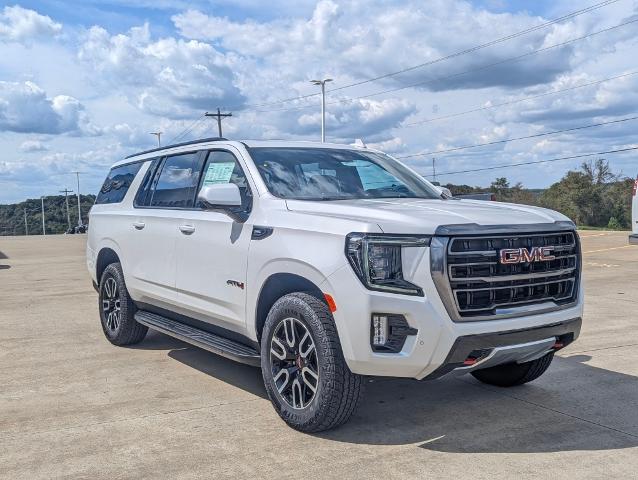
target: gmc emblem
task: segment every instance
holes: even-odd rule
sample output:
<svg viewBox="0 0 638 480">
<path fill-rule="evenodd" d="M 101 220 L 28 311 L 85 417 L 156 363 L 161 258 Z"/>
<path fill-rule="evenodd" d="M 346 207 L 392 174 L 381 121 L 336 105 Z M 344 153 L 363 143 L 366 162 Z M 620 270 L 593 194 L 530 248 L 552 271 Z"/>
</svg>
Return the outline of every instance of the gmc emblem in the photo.
<svg viewBox="0 0 638 480">
<path fill-rule="evenodd" d="M 499 250 L 499 262 L 502 264 L 510 264 L 527 263 L 554 260 L 556 257 L 551 253 L 554 249 L 554 247 L 533 247 L 530 249 L 525 248 L 503 249 Z"/>
</svg>

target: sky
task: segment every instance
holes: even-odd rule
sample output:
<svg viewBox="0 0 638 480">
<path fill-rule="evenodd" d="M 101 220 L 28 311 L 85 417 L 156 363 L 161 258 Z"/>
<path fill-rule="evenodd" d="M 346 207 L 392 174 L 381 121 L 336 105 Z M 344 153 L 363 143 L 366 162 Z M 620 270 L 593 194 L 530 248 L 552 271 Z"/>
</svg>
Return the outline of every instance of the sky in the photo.
<svg viewBox="0 0 638 480">
<path fill-rule="evenodd" d="M 399 158 L 430 179 L 434 157 L 438 182 L 486 186 L 498 176 L 531 188 L 546 188 L 590 157 L 541 163 L 530 162 L 637 147 L 638 109 L 638 0 L 610 0 L 604 5 L 545 26 L 550 21 L 604 1 L 508 0 L 311 1 L 257 0 L 24 0 L 19 3 L 0 3 L 0 203 L 11 203 L 76 188 L 74 171 L 81 171 L 81 193 L 96 193 L 111 165 L 128 154 L 156 146 L 156 138 L 148 132 L 163 131 L 162 143 L 216 136 L 216 123 L 202 114 L 219 108 L 234 115 L 224 120 L 224 136 L 231 139 L 320 140 L 320 95 L 310 79 L 327 78 L 326 141 L 349 144 L 358 139 Z M 638 172 L 638 153 L 631 152 L 603 155 L 615 171 L 634 177 Z M 552 133 L 602 123 L 595 127 Z M 491 145 L 443 151 L 486 143 Z M 514 167 L 498 167 L 515 163 L 528 163 Z M 497 169 L 463 172 L 493 167 Z"/>
</svg>

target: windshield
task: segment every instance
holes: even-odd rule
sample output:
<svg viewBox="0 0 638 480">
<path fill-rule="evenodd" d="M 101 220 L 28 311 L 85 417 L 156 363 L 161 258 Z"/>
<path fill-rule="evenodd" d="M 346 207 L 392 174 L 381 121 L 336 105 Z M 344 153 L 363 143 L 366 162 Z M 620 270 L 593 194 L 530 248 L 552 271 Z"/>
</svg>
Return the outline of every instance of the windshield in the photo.
<svg viewBox="0 0 638 480">
<path fill-rule="evenodd" d="M 383 198 L 441 198 L 441 194 L 419 177 L 398 162 L 383 154 L 353 150 L 321 148 L 290 148 L 259 147 L 250 149 L 251 155 L 270 192 L 277 197 L 288 199 L 315 200 L 374 199 Z"/>
</svg>

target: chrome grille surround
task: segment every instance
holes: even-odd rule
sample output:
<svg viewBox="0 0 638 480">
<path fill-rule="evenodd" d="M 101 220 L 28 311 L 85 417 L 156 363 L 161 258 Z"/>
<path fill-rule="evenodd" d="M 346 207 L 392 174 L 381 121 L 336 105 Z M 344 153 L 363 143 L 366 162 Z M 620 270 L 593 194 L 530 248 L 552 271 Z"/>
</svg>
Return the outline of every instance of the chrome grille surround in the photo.
<svg viewBox="0 0 638 480">
<path fill-rule="evenodd" d="M 581 260 L 580 245 L 574 224 L 570 222 L 558 222 L 551 224 L 500 226 L 483 227 L 476 225 L 441 226 L 432 240 L 430 251 L 432 277 L 450 317 L 456 322 L 480 321 L 516 317 L 542 313 L 572 307 L 577 303 L 580 283 Z M 538 262 L 511 264 L 501 264 L 498 260 L 499 250 L 509 248 L 530 248 L 536 246 L 553 246 L 554 260 Z"/>
</svg>

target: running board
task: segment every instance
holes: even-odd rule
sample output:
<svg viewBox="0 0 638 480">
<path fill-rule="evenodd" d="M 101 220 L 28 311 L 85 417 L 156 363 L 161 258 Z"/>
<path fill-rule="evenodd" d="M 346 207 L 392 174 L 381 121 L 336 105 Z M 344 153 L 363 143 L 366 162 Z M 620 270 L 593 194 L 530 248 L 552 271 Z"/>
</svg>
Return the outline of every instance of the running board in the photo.
<svg viewBox="0 0 638 480">
<path fill-rule="evenodd" d="M 203 349 L 238 362 L 254 366 L 260 366 L 260 354 L 255 349 L 224 337 L 198 329 L 153 313 L 139 310 L 135 315 L 136 321 L 153 329 Z"/>
</svg>

